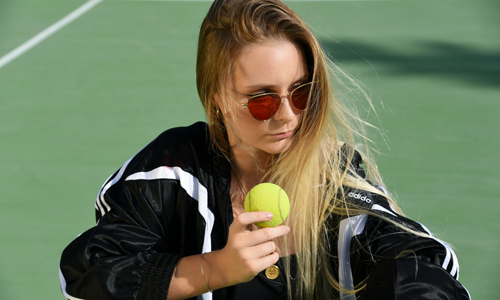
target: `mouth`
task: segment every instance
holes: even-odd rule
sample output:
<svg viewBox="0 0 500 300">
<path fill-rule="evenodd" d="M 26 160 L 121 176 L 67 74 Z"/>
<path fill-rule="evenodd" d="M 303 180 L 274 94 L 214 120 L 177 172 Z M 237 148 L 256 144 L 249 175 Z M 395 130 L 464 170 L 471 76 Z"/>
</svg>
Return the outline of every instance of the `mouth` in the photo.
<svg viewBox="0 0 500 300">
<path fill-rule="evenodd" d="M 293 133 L 293 130 L 285 132 L 284 132 L 272 135 L 272 137 L 279 139 L 285 139 L 291 137 Z"/>
</svg>

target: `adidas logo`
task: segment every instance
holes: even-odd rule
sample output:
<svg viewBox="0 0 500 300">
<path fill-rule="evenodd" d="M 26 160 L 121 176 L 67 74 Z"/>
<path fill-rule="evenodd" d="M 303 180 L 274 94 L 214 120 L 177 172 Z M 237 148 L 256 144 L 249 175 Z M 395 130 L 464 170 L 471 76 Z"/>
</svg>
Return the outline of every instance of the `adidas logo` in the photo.
<svg viewBox="0 0 500 300">
<path fill-rule="evenodd" d="M 347 195 L 352 198 L 358 199 L 365 202 L 370 204 L 371 202 L 372 204 L 372 200 L 369 198 L 365 196 L 363 196 L 360 194 L 355 193 L 351 192 Z"/>
</svg>

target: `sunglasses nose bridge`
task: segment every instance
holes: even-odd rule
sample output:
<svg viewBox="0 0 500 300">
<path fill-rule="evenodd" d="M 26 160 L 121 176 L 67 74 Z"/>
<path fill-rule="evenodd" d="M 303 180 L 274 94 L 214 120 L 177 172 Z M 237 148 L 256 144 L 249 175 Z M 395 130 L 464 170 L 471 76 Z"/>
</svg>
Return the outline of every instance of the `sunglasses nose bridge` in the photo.
<svg viewBox="0 0 500 300">
<path fill-rule="evenodd" d="M 291 107 L 294 107 L 293 103 L 291 101 L 291 94 L 292 94 L 290 91 L 289 93 L 285 95 L 281 95 L 277 94 L 275 95 L 279 96 L 280 100 L 279 106 L 276 112 L 275 113 L 275 114 L 282 109 L 283 103 L 284 98 L 289 100 L 290 102 Z"/>
<path fill-rule="evenodd" d="M 278 95 L 280 98 L 280 102 L 283 102 L 283 98 L 290 100 L 291 100 L 291 97 L 290 97 L 292 93 L 290 91 L 288 94 L 284 95 L 279 95 L 278 93 Z"/>
</svg>

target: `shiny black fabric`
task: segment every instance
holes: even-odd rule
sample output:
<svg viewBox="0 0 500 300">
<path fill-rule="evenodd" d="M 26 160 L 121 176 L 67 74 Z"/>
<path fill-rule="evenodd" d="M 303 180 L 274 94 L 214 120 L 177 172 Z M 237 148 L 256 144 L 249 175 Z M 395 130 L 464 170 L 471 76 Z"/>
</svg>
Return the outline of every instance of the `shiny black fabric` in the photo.
<svg viewBox="0 0 500 300">
<path fill-rule="evenodd" d="M 253 300 L 257 299 L 262 300 L 269 300 L 273 299 L 287 300 L 287 288 L 285 279 L 284 274 L 280 274 L 279 278 L 272 280 L 266 277 L 265 270 L 261 272 L 249 282 L 243 283 L 238 285 L 237 294 L 237 300 Z M 283 271 L 281 268 L 281 272 Z"/>
<path fill-rule="evenodd" d="M 125 180 L 130 176 L 164 167 L 178 167 L 198 180 L 208 193 L 208 209 L 213 213 L 215 221 L 211 235 L 211 250 L 221 249 L 226 245 L 229 225 L 234 221 L 229 193 L 231 175 L 229 162 L 209 147 L 208 129 L 205 123 L 197 123 L 188 127 L 171 129 L 163 133 L 143 149 L 107 180 L 96 204 L 96 215 L 97 225 L 85 232 L 68 245 L 62 254 L 60 265 L 61 285 L 64 293 L 71 297 L 82 299 L 166 299 L 171 279 L 177 263 L 182 256 L 201 254 L 206 224 L 198 209 L 198 204 L 175 179 Z M 446 253 L 442 245 L 432 239 L 419 237 L 403 232 L 395 226 L 375 216 L 369 216 L 362 233 L 351 240 L 352 271 L 355 285 L 368 277 L 367 289 L 358 295 L 364 299 L 469 299 L 465 290 L 450 274 L 451 266 L 446 270 L 441 267 Z M 240 296 L 258 297 L 250 293 L 265 282 L 251 282 L 249 286 L 234 286 L 213 291 L 213 299 L 236 299 Z M 353 193 L 367 198 L 370 202 L 352 198 L 352 204 L 370 209 L 374 204 L 391 211 L 386 198 L 355 189 Z M 335 269 L 338 265 L 337 245 L 338 233 L 333 229 L 328 235 L 332 257 L 331 266 Z M 400 216 L 376 212 L 418 231 L 425 232 L 419 224 Z M 361 158 L 357 152 L 351 164 L 354 172 L 364 177 Z M 284 296 L 287 290 L 278 284 L 266 297 Z M 330 215 L 331 228 L 336 228 L 341 218 Z M 406 250 L 412 250 L 400 259 L 394 260 L 397 255 Z"/>
<path fill-rule="evenodd" d="M 198 180 L 203 187 L 208 187 L 208 207 L 215 217 L 212 238 L 212 250 L 222 249 L 226 243 L 229 226 L 233 219 L 231 204 L 229 196 L 230 178 L 230 166 L 226 160 L 209 150 L 206 124 L 197 123 L 189 127 L 172 129 L 165 132 L 139 152 L 128 164 L 109 178 L 104 186 L 116 180 L 102 196 L 110 208 L 109 212 L 104 205 L 97 206 L 96 215 L 97 225 L 81 235 L 63 251 L 60 264 L 60 270 L 63 276 L 61 284 L 65 292 L 70 296 L 82 299 L 166 299 L 171 278 L 177 262 L 181 257 L 201 253 L 205 229 L 205 221 L 198 212 L 198 202 L 187 194 L 186 190 L 179 186 L 179 180 L 167 179 L 126 181 L 128 176 L 142 172 L 148 172 L 162 166 L 178 167 Z M 234 287 L 214 291 L 215 299 L 233 298 Z"/>
<path fill-rule="evenodd" d="M 469 299 L 468 294 L 460 284 L 450 276 L 448 272 L 436 265 L 410 256 L 404 259 L 389 259 L 382 262 L 375 267 L 371 273 L 367 284 L 367 288 L 360 294 L 358 300 L 386 299 L 405 300 L 432 300 L 439 299 L 443 300 L 462 299 Z"/>
<path fill-rule="evenodd" d="M 237 285 L 236 300 L 253 300 L 257 299 L 262 300 L 288 300 L 288 290 L 286 285 L 287 277 L 290 277 L 292 285 L 294 285 L 294 276 L 287 275 L 283 263 L 283 258 L 280 258 L 276 264 L 281 272 L 276 279 L 270 279 L 266 277 L 265 270 L 261 272 L 255 277 L 251 281 Z M 292 254 L 290 261 L 292 269 L 292 273 L 295 273 L 296 257 Z"/>
</svg>

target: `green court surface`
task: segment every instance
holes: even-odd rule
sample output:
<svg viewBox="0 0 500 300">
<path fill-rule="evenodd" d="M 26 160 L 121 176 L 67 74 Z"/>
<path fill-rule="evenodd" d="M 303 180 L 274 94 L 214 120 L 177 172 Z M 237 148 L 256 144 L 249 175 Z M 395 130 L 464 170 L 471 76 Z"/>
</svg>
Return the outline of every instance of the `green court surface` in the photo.
<svg viewBox="0 0 500 300">
<path fill-rule="evenodd" d="M 61 252 L 71 240 L 94 224 L 94 200 L 103 181 L 123 163 L 163 130 L 204 119 L 195 84 L 195 61 L 198 29 L 209 6 L 210 1 L 133 1 L 105 0 L 80 17 L 0 69 L 0 299 L 63 299 L 59 286 L 58 263 Z M 416 1 L 292 1 L 288 2 L 310 25 L 332 57 L 348 72 L 362 81 L 371 91 L 387 141 L 375 136 L 381 153 L 378 162 L 381 173 L 407 215 L 427 225 L 438 236 L 455 246 L 460 263 L 460 280 L 469 290 L 473 299 L 500 299 L 498 280 L 500 237 L 499 206 L 500 122 L 500 4 L 496 1 L 477 0 L 473 1 Z M 5 0 L 0 3 L 0 58 L 85 3 L 85 0 Z"/>
</svg>

